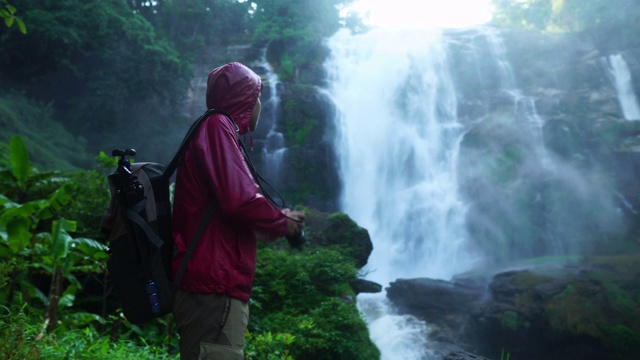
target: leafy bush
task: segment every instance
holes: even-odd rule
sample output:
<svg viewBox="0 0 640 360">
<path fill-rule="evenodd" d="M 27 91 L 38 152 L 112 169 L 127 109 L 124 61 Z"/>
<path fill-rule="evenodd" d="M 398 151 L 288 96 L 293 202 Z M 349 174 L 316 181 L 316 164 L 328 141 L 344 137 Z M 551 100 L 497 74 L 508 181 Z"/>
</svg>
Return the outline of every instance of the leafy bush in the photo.
<svg viewBox="0 0 640 360">
<path fill-rule="evenodd" d="M 48 359 L 99 359 L 103 360 L 122 359 L 136 360 L 141 359 L 179 359 L 178 354 L 171 355 L 164 348 L 150 345 L 130 340 L 113 341 L 110 337 L 100 333 L 92 326 L 69 328 L 60 328 L 50 333 L 45 332 L 42 327 L 43 319 L 29 311 L 26 306 L 14 306 L 10 308 L 4 307 L 0 308 L 0 336 L 3 340 L 0 344 L 0 358 L 5 359 L 35 359 L 39 358 Z"/>
<path fill-rule="evenodd" d="M 255 335 L 250 332 L 247 332 L 245 342 L 245 360 L 261 359 L 270 360 L 293 360 L 289 352 L 289 348 L 294 341 L 294 336 L 284 333 L 274 333 L 268 332 Z"/>
<path fill-rule="evenodd" d="M 352 264 L 352 260 L 335 250 L 320 248 L 300 252 L 296 252 L 265 247 L 258 252 L 258 264 L 251 308 L 250 331 L 276 331 L 293 336 L 294 340 L 290 344 L 291 355 L 296 359 L 372 359 L 379 358 L 379 351 L 368 337 L 368 330 L 354 302 L 355 296 L 348 283 L 357 278 L 357 270 Z"/>
<path fill-rule="evenodd" d="M 32 189 L 42 182 L 49 182 L 51 178 L 34 170 L 29 162 L 26 148 L 20 138 L 14 136 L 10 143 L 9 162 L 12 168 L 0 172 L 3 193 L 0 197 L 0 257 L 6 265 L 0 274 L 1 283 L 8 285 L 0 288 L 0 293 L 8 305 L 17 304 L 16 299 L 29 298 L 28 303 L 32 305 L 40 299 L 45 308 L 45 327 L 49 331 L 56 327 L 59 317 L 59 312 L 73 305 L 77 293 L 82 287 L 76 273 L 103 273 L 106 246 L 88 238 L 74 238 L 69 234 L 77 229 L 77 223 L 58 216 L 61 210 L 72 201 L 71 193 L 78 185 L 70 181 L 57 181 L 58 187 L 41 198 L 32 198 Z"/>
</svg>

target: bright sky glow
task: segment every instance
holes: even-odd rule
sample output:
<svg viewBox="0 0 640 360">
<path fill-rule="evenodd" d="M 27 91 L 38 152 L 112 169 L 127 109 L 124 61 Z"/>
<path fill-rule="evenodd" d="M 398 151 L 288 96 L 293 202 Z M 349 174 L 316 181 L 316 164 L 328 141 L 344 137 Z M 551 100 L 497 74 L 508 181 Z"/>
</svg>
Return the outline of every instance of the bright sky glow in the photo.
<svg viewBox="0 0 640 360">
<path fill-rule="evenodd" d="M 491 0 L 356 0 L 353 5 L 348 8 L 360 13 L 366 24 L 378 27 L 427 28 L 462 28 L 487 23 L 491 18 Z"/>
</svg>

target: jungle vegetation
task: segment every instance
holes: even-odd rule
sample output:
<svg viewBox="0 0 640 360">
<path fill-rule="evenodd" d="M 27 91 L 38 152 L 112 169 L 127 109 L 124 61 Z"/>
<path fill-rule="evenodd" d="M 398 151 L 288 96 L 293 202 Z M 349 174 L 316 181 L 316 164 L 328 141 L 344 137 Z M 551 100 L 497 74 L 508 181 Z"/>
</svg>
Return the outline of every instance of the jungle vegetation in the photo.
<svg viewBox="0 0 640 360">
<path fill-rule="evenodd" d="M 98 226 L 109 197 L 106 175 L 113 170 L 116 160 L 106 154 L 117 144 L 124 144 L 142 136 L 154 138 L 144 150 L 148 157 L 160 162 L 168 160 L 190 122 L 180 111 L 198 60 L 231 44 L 279 43 L 282 50 L 273 63 L 289 81 L 295 81 L 295 70 L 322 61 L 317 45 L 341 26 L 336 0 L 316 1 L 271 0 L 267 1 L 193 0 L 124 1 L 116 0 L 2 0 L 0 14 L 6 26 L 0 27 L 0 305 L 0 359 L 177 359 L 177 334 L 170 315 L 142 325 L 132 325 L 122 315 L 105 267 L 108 247 Z M 349 282 L 359 277 L 354 261 L 329 247 L 295 251 L 280 241 L 262 245 L 245 351 L 246 359 L 372 359 L 380 356 L 355 305 Z"/>
</svg>

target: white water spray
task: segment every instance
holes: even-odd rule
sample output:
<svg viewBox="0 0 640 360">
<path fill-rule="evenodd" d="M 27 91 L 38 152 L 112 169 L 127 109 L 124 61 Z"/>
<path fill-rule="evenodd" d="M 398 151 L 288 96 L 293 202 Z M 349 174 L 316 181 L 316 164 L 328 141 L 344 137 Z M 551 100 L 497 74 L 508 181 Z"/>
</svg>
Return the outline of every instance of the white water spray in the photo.
<svg viewBox="0 0 640 360">
<path fill-rule="evenodd" d="M 279 183 L 282 164 L 287 151 L 283 134 L 277 131 L 277 121 L 279 114 L 280 99 L 278 91 L 279 78 L 267 60 L 266 53 L 268 48 L 268 44 L 263 50 L 260 65 L 266 69 L 266 82 L 269 88 L 270 98 L 262 104 L 263 110 L 261 114 L 261 123 L 267 123 L 269 130 L 265 139 L 265 144 L 262 150 L 262 154 L 264 167 L 264 175 L 275 184 Z"/>
<path fill-rule="evenodd" d="M 634 89 L 630 71 L 626 62 L 620 53 L 609 56 L 604 62 L 611 79 L 616 89 L 618 97 L 618 100 L 622 109 L 623 115 L 626 120 L 640 120 L 640 107 Z"/>
<path fill-rule="evenodd" d="M 332 57 L 330 68 L 333 75 L 330 92 L 339 112 L 337 127 L 339 131 L 338 151 L 343 182 L 342 208 L 371 233 L 377 246 L 370 260 L 373 280 L 385 283 L 400 277 L 426 276 L 445 279 L 468 268 L 470 259 L 465 249 L 467 238 L 464 228 L 465 206 L 458 197 L 455 163 L 463 130 L 456 118 L 456 98 L 447 65 L 445 48 L 439 31 L 388 31 L 376 30 L 360 36 L 352 36 L 344 31 L 331 39 Z"/>
<path fill-rule="evenodd" d="M 352 35 L 346 31 L 339 32 L 330 41 L 332 56 L 327 65 L 331 83 L 329 92 L 338 110 L 336 125 L 338 130 L 337 151 L 343 184 L 342 210 L 368 230 L 375 246 L 367 267 L 368 279 L 385 285 L 394 279 L 424 277 L 447 279 L 472 267 L 473 257 L 468 251 L 465 217 L 466 207 L 458 196 L 456 167 L 459 145 L 463 135 L 463 128 L 457 121 L 457 104 L 441 32 L 436 30 L 392 30 L 376 29 L 362 35 Z M 423 341 L 412 340 L 419 333 L 424 340 L 426 326 L 418 320 L 393 314 L 382 296 L 359 297 L 359 305 L 367 315 L 372 338 L 381 350 L 383 359 L 428 359 Z"/>
</svg>

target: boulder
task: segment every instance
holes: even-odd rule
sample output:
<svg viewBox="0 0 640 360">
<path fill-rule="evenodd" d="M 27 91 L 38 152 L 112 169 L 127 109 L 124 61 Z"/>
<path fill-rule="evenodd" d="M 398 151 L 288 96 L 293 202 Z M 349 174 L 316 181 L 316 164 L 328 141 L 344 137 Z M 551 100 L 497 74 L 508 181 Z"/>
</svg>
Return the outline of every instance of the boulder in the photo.
<svg viewBox="0 0 640 360">
<path fill-rule="evenodd" d="M 339 212 L 329 214 L 313 210 L 308 210 L 307 215 L 307 224 L 312 233 L 312 246 L 331 247 L 336 247 L 340 248 L 341 252 L 353 259 L 353 263 L 357 268 L 361 268 L 365 266 L 373 249 L 373 244 L 367 230 L 361 227 L 346 214 Z"/>
<path fill-rule="evenodd" d="M 432 328 L 436 329 L 432 335 L 438 341 L 445 339 L 461 349 L 490 358 L 499 358 L 505 352 L 515 359 L 634 359 L 640 351 L 640 270 L 636 265 L 640 259 L 637 249 L 624 255 L 575 259 L 553 260 L 497 273 L 484 287 L 474 281 L 469 285 L 462 279 L 447 281 L 428 279 L 400 279 L 392 283 L 387 290 L 387 296 L 402 314 L 410 314 L 423 320 Z"/>
</svg>

